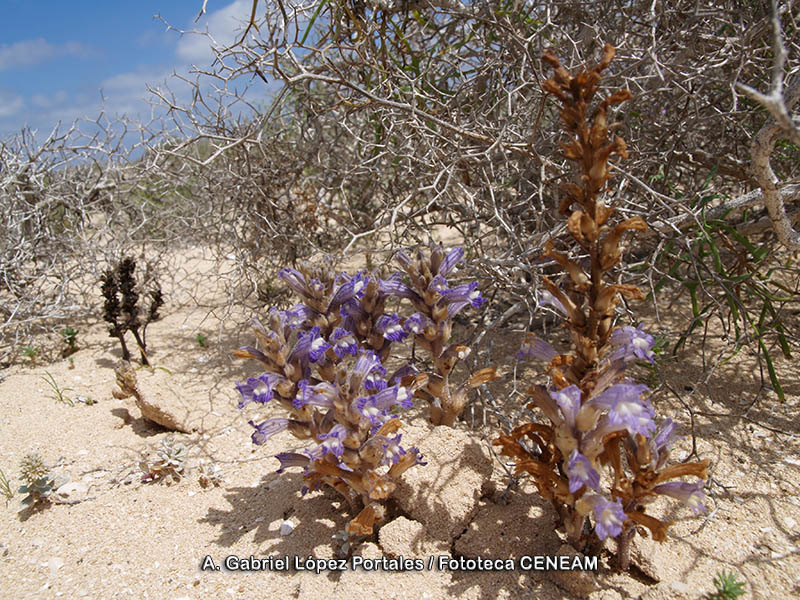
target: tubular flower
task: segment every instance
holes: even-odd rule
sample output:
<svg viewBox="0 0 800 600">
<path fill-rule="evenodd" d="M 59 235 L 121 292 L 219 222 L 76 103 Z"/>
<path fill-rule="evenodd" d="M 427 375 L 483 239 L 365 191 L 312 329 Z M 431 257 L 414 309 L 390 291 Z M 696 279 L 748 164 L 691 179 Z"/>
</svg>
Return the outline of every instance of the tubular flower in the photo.
<svg viewBox="0 0 800 600">
<path fill-rule="evenodd" d="M 627 326 L 621 327 L 614 330 L 609 338 L 609 342 L 613 345 L 618 347 L 611 355 L 611 360 L 620 359 L 626 362 L 631 362 L 638 359 L 646 361 L 652 364 L 654 361 L 654 355 L 653 348 L 655 344 L 654 338 L 642 330 L 643 324 L 640 324 L 638 328 Z"/>
<path fill-rule="evenodd" d="M 574 427 L 577 414 L 581 407 L 581 390 L 575 385 L 571 385 L 563 389 L 550 392 L 551 397 L 555 400 L 560 409 L 565 421 L 570 427 Z"/>
<path fill-rule="evenodd" d="M 569 478 L 569 491 L 572 495 L 585 486 L 596 491 L 600 491 L 600 478 L 599 474 L 593 467 L 588 459 L 577 451 L 577 449 L 572 451 L 566 469 L 567 474 Z"/>
<path fill-rule="evenodd" d="M 301 380 L 298 384 L 298 394 L 293 400 L 293 406 L 298 410 L 307 405 L 310 405 L 322 408 L 331 408 L 333 405 L 333 399 L 336 393 L 335 388 L 330 384 L 323 382 L 314 386 L 308 386 L 308 380 Z"/>
<path fill-rule="evenodd" d="M 394 464 L 398 464 L 400 457 L 406 454 L 406 452 L 400 445 L 401 434 L 399 434 L 393 438 L 390 438 L 383 436 L 382 445 L 384 456 L 382 463 L 382 465 Z"/>
<path fill-rule="evenodd" d="M 316 315 L 315 311 L 303 304 L 297 304 L 291 309 L 284 311 L 283 315 L 285 325 L 290 329 L 296 329 L 301 327 Z"/>
<path fill-rule="evenodd" d="M 328 433 L 318 434 L 317 438 L 322 442 L 320 446 L 323 455 L 331 451 L 337 458 L 341 457 L 344 451 L 343 442 L 350 432 L 347 427 L 341 424 L 338 424 L 333 426 Z"/>
<path fill-rule="evenodd" d="M 312 298 L 308 291 L 305 278 L 302 273 L 290 267 L 286 267 L 278 272 L 278 277 L 288 284 L 294 292 L 301 296 L 308 298 Z"/>
<path fill-rule="evenodd" d="M 590 494 L 582 497 L 579 503 L 590 506 L 594 514 L 596 524 L 595 529 L 598 537 L 601 541 L 609 537 L 616 537 L 622 533 L 622 526 L 627 517 L 624 511 L 620 500 L 610 501 L 598 494 Z"/>
<path fill-rule="evenodd" d="M 426 328 L 433 325 L 433 322 L 426 316 L 421 313 L 414 313 L 405 319 L 404 327 L 408 332 L 416 334 L 422 334 Z"/>
<path fill-rule="evenodd" d="M 443 298 L 438 302 L 449 304 L 465 302 L 472 305 L 475 308 L 479 308 L 487 301 L 481 295 L 478 289 L 478 282 L 472 282 L 472 283 L 460 285 L 453 288 L 447 289 L 441 292 Z"/>
<path fill-rule="evenodd" d="M 550 344 L 542 340 L 531 335 L 528 335 L 517 353 L 516 358 L 518 360 L 529 358 L 535 358 L 549 364 L 558 353 Z"/>
<path fill-rule="evenodd" d="M 670 482 L 658 485 L 653 488 L 653 492 L 669 496 L 676 499 L 690 507 L 695 514 L 700 514 L 706 511 L 706 507 L 703 503 L 706 497 L 703 491 L 704 483 L 702 480 L 696 483 L 680 482 Z"/>
<path fill-rule="evenodd" d="M 322 338 L 320 334 L 320 327 L 315 327 L 307 332 L 300 332 L 298 335 L 298 340 L 289 358 L 291 360 L 299 359 L 302 364 L 312 363 L 317 362 L 331 345 Z"/>
<path fill-rule="evenodd" d="M 243 399 L 238 404 L 238 408 L 242 408 L 251 402 L 264 404 L 270 401 L 273 397 L 273 386 L 279 378 L 276 374 L 264 373 L 256 378 L 248 378 L 245 383 L 238 382 L 235 384 Z"/>
<path fill-rule="evenodd" d="M 307 470 L 310 460 L 308 456 L 299 453 L 291 452 L 282 452 L 274 456 L 280 461 L 280 466 L 276 473 L 283 473 L 287 468 L 294 467 L 302 467 Z"/>
<path fill-rule="evenodd" d="M 563 305 L 550 291 L 546 290 L 540 290 L 538 302 L 539 306 L 550 306 L 560 312 L 563 316 L 567 316 L 567 310 Z"/>
<path fill-rule="evenodd" d="M 382 365 L 380 360 L 373 351 L 366 351 L 358 357 L 352 369 L 350 380 L 351 389 L 358 389 L 364 383 L 368 376 L 372 375 L 370 388 L 378 386 L 377 382 L 386 375 L 385 369 Z M 368 384 L 364 384 L 366 388 Z"/>
<path fill-rule="evenodd" d="M 256 425 L 252 420 L 248 423 L 256 429 L 251 436 L 253 443 L 259 445 L 263 444 L 274 435 L 286 429 L 289 425 L 289 418 L 273 418 Z"/>
<path fill-rule="evenodd" d="M 379 318 L 375 325 L 375 330 L 386 339 L 393 342 L 399 341 L 408 336 L 407 332 L 403 330 L 400 317 L 396 314 L 384 315 Z"/>
<path fill-rule="evenodd" d="M 412 300 L 419 298 L 417 294 L 406 284 L 402 280 L 401 276 L 398 273 L 386 279 L 380 281 L 379 286 L 380 293 L 385 295 Z"/>
<path fill-rule="evenodd" d="M 359 349 L 358 343 L 352 333 L 344 328 L 339 327 L 334 330 L 330 340 L 333 344 L 333 351 L 341 360 L 346 354 L 350 354 L 353 356 L 357 356 Z"/>
<path fill-rule="evenodd" d="M 639 433 L 647 437 L 656 428 L 653 421 L 654 410 L 648 403 L 640 398 L 641 394 L 648 389 L 646 385 L 622 384 L 615 384 L 597 396 L 593 397 L 589 402 L 595 407 L 608 409 L 608 416 L 610 425 L 621 425 L 634 435 Z"/>
<path fill-rule="evenodd" d="M 455 247 L 447 253 L 439 267 L 438 274 L 442 276 L 446 276 L 454 269 L 456 265 L 463 261 L 465 253 L 463 247 Z"/>
<path fill-rule="evenodd" d="M 356 298 L 366 285 L 368 280 L 363 273 L 357 273 L 351 277 L 344 283 L 337 288 L 328 304 L 328 313 L 338 309 L 344 303 L 354 298 Z"/>
<path fill-rule="evenodd" d="M 361 397 L 354 401 L 353 406 L 356 412 L 369 422 L 373 429 L 377 429 L 386 421 L 389 416 L 388 410 L 377 403 L 374 396 L 370 397 Z"/>
</svg>

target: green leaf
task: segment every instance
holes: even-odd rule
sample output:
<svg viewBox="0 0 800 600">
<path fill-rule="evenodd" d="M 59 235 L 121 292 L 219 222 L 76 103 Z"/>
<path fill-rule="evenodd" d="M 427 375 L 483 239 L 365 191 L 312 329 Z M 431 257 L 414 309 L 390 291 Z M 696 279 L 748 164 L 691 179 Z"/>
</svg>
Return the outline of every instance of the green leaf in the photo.
<svg viewBox="0 0 800 600">
<path fill-rule="evenodd" d="M 759 344 L 763 352 L 770 380 L 780 402 L 784 402 L 785 396 L 777 376 L 772 360 L 759 332 L 756 333 L 759 335 L 758 340 Z"/>
<path fill-rule="evenodd" d="M 315 11 L 312 15 L 309 21 L 308 26 L 305 31 L 300 43 L 302 45 L 304 45 L 309 34 L 314 24 L 320 13 L 327 3 L 327 0 L 321 0 Z"/>
</svg>

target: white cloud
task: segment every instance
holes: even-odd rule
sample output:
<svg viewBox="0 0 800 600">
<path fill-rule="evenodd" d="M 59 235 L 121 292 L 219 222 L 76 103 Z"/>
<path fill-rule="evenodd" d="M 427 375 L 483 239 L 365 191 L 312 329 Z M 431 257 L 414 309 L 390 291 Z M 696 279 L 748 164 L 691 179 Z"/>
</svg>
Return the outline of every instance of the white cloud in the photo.
<svg viewBox="0 0 800 600">
<path fill-rule="evenodd" d="M 208 36 L 202 33 L 185 33 L 180 40 L 177 47 L 177 56 L 191 64 L 210 63 L 216 58 L 211 46 L 223 47 L 228 46 L 235 42 L 244 30 L 251 14 L 252 8 L 252 0 L 237 0 L 225 7 L 209 14 L 198 22 L 197 31 L 207 31 Z"/>
<path fill-rule="evenodd" d="M 45 109 L 65 103 L 67 101 L 68 95 L 65 90 L 60 90 L 52 94 L 34 94 L 31 98 L 32 104 L 38 108 Z"/>
<path fill-rule="evenodd" d="M 22 110 L 24 106 L 24 100 L 20 95 L 10 91 L 0 89 L 0 118 L 7 118 L 13 116 Z"/>
<path fill-rule="evenodd" d="M 77 42 L 68 42 L 64 44 L 51 44 L 43 38 L 25 40 L 8 44 L 0 44 L 0 71 L 32 66 L 46 61 L 57 56 L 72 56 L 85 57 L 91 53 L 91 47 Z"/>
</svg>

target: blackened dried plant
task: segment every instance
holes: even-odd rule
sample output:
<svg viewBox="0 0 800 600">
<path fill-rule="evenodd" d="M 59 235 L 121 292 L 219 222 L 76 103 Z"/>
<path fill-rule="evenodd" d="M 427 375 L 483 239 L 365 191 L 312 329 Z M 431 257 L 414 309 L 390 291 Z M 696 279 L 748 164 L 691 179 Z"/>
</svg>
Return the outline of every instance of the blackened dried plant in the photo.
<svg viewBox="0 0 800 600">
<path fill-rule="evenodd" d="M 130 361 L 130 353 L 125 341 L 125 331 L 131 331 L 137 343 L 143 365 L 149 365 L 146 349 L 146 334 L 147 326 L 160 318 L 159 311 L 165 301 L 157 281 L 154 282 L 154 288 L 149 291 L 150 304 L 143 320 L 141 316 L 140 295 L 134 273 L 136 266 L 135 259 L 126 256 L 114 269 L 107 269 L 101 280 L 104 299 L 104 320 L 110 324 L 109 335 L 118 339 L 121 345 L 123 361 Z"/>
</svg>

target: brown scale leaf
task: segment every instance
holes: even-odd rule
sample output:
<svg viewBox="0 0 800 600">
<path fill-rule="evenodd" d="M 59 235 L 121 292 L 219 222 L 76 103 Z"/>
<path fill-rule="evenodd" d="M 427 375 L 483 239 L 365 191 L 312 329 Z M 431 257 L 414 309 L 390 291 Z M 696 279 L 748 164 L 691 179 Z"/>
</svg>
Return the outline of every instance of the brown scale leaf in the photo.
<svg viewBox="0 0 800 600">
<path fill-rule="evenodd" d="M 347 532 L 351 535 L 360 536 L 370 535 L 373 530 L 375 519 L 375 509 L 370 505 L 362 510 L 346 527 Z"/>
<path fill-rule="evenodd" d="M 648 528 L 651 532 L 654 540 L 661 542 L 665 541 L 668 527 L 672 524 L 672 521 L 663 522 L 638 510 L 632 510 L 625 513 L 631 520 L 638 524 Z"/>
<path fill-rule="evenodd" d="M 705 459 L 697 462 L 679 464 L 668 467 L 659 472 L 652 485 L 657 485 L 669 480 L 685 476 L 695 476 L 705 481 L 708 477 L 707 468 L 710 463 L 709 459 Z"/>
<path fill-rule="evenodd" d="M 621 255 L 619 244 L 624 233 L 629 230 L 643 231 L 647 230 L 647 225 L 641 217 L 637 216 L 628 219 L 616 226 L 604 239 L 601 248 L 601 266 L 604 270 L 608 270 L 614 266 L 619 262 Z"/>
<path fill-rule="evenodd" d="M 580 266 L 569 258 L 566 254 L 555 251 L 553 241 L 549 239 L 545 245 L 545 250 L 542 256 L 551 258 L 560 264 L 568 273 L 573 282 L 579 290 L 584 289 L 589 283 L 589 278 Z"/>
</svg>

